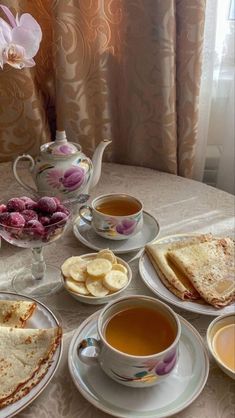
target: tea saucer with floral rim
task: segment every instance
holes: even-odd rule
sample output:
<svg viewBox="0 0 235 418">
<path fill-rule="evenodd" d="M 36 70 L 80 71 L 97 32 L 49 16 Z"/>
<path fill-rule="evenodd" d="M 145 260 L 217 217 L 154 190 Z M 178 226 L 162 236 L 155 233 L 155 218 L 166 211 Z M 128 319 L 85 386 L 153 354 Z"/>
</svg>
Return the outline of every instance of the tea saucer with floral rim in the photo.
<svg viewBox="0 0 235 418">
<path fill-rule="evenodd" d="M 165 381 L 158 385 L 143 389 L 137 388 L 130 388 L 117 383 L 108 377 L 102 370 L 99 365 L 87 365 L 81 362 L 77 355 L 77 348 L 81 340 L 89 336 L 97 338 L 97 321 L 100 311 L 98 311 L 84 321 L 75 333 L 71 342 L 68 355 L 68 361 L 70 373 L 73 381 L 75 385 L 82 395 L 92 404 L 99 409 L 113 416 L 124 418 L 159 418 L 168 417 L 177 413 L 187 407 L 199 396 L 205 385 L 208 377 L 209 369 L 209 360 L 206 348 L 201 337 L 194 327 L 187 322 L 184 318 L 179 317 L 181 322 L 182 330 L 180 341 L 180 354 L 177 366 L 172 373 Z"/>
<path fill-rule="evenodd" d="M 151 242 L 155 240 L 159 234 L 160 228 L 158 222 L 152 215 L 145 211 L 143 211 L 143 226 L 140 232 L 139 232 L 131 238 L 123 240 L 113 240 L 104 238 L 100 236 L 95 232 L 91 226 L 87 224 L 78 216 L 74 222 L 73 231 L 77 239 L 86 246 L 94 250 L 98 251 L 105 248 L 109 248 L 111 250 L 116 254 L 122 254 L 137 251 L 144 247 L 146 244 Z"/>
</svg>

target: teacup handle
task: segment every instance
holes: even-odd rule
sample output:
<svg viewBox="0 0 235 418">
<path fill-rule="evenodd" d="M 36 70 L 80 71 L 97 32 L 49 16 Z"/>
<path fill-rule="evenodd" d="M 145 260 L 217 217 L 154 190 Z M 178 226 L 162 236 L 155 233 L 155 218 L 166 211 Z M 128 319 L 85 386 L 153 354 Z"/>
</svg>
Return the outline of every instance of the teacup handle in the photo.
<svg viewBox="0 0 235 418">
<path fill-rule="evenodd" d="M 22 186 L 28 191 L 34 194 L 35 195 L 37 194 L 37 190 L 31 187 L 22 180 L 21 179 L 18 175 L 17 170 L 17 166 L 18 162 L 22 159 L 26 160 L 27 158 L 30 162 L 30 164 L 29 171 L 32 173 L 34 169 L 35 163 L 33 158 L 28 154 L 24 154 L 22 155 L 17 157 L 14 162 L 13 165 L 13 173 L 18 183 Z"/>
<path fill-rule="evenodd" d="M 89 365 L 93 365 L 98 363 L 98 359 L 100 351 L 100 341 L 94 338 L 90 337 L 89 337 L 82 340 L 77 349 L 77 353 L 80 360 L 84 363 Z M 94 347 L 95 349 L 93 353 L 93 355 L 88 355 L 89 349 L 89 347 Z"/>
<path fill-rule="evenodd" d="M 82 205 L 79 209 L 79 214 L 82 220 L 86 223 L 90 225 L 91 225 L 92 221 L 92 208 L 90 206 L 86 205 Z M 87 219 L 83 214 L 84 213 L 82 213 L 84 209 L 88 210 L 90 214 L 91 219 Z"/>
</svg>

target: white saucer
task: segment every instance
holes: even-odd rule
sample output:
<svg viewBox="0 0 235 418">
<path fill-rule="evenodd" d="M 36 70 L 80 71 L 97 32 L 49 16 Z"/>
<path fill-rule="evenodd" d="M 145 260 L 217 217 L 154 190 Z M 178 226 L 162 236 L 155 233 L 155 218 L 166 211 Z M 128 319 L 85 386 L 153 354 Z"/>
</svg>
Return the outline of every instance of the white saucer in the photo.
<svg viewBox="0 0 235 418">
<path fill-rule="evenodd" d="M 20 399 L 12 404 L 8 405 L 0 410 L 0 418 L 8 418 L 12 417 L 16 415 L 25 408 L 35 399 L 36 399 L 49 383 L 53 377 L 59 365 L 62 356 L 63 348 L 63 344 L 62 339 L 52 358 L 50 367 L 37 385 L 35 386 L 27 393 Z M 0 291 L 0 300 L 11 300 L 16 301 L 21 300 L 32 301 L 36 303 L 37 307 L 35 311 L 31 317 L 27 320 L 26 328 L 31 328 L 35 329 L 42 328 L 49 328 L 58 327 L 59 323 L 57 319 L 47 306 L 41 302 L 32 298 L 22 295 L 10 292 Z"/>
<path fill-rule="evenodd" d="M 154 268 L 146 252 L 144 251 L 141 256 L 139 260 L 139 272 L 142 279 L 146 286 L 156 295 L 166 302 L 176 306 L 182 309 L 205 315 L 217 316 L 228 313 L 234 313 L 235 304 L 233 303 L 223 308 L 218 309 L 206 303 L 202 304 L 198 303 L 195 301 L 185 300 L 181 300 L 165 287 Z M 159 243 L 169 243 L 179 241 L 186 238 L 193 237 L 198 234 L 178 234 L 170 236 L 166 237 L 163 237 L 158 240 Z"/>
<path fill-rule="evenodd" d="M 121 254 L 128 253 L 133 251 L 137 251 L 142 248 L 148 243 L 156 239 L 160 231 L 160 227 L 156 219 L 151 215 L 145 211 L 143 213 L 143 226 L 142 230 L 133 237 L 128 239 L 124 240 L 117 241 L 103 238 L 96 233 L 91 226 L 87 224 L 78 216 L 75 222 L 73 228 L 74 233 L 77 239 L 86 246 L 94 250 L 98 251 L 105 248 L 109 248 L 111 250 L 116 254 Z"/>
<path fill-rule="evenodd" d="M 203 342 L 198 332 L 184 319 L 180 317 L 182 329 L 182 333 L 180 341 L 180 355 L 178 364 L 175 370 L 167 380 L 158 385 L 148 388 L 140 389 L 128 388 L 111 380 L 102 370 L 99 366 L 89 366 L 83 363 L 78 359 L 77 352 L 77 347 L 82 339 L 89 336 L 93 337 L 97 337 L 97 320 L 100 310 L 85 320 L 78 329 L 71 342 L 68 355 L 68 363 L 71 376 L 77 388 L 84 397 L 92 404 L 99 409 L 111 415 L 122 418 L 159 418 L 168 417 L 181 411 L 193 402 L 201 392 L 205 385 L 208 377 L 209 369 L 209 361 L 207 352 Z"/>
</svg>

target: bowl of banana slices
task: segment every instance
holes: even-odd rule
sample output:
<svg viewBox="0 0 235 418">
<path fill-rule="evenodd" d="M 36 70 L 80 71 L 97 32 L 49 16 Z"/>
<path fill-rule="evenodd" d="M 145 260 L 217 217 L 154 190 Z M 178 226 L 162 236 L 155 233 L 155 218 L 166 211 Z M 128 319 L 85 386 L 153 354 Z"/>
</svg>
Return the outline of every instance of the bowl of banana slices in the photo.
<svg viewBox="0 0 235 418">
<path fill-rule="evenodd" d="M 118 257 L 109 249 L 104 249 L 96 253 L 91 253 L 79 256 L 70 257 L 63 262 L 61 269 L 65 289 L 77 300 L 84 303 L 93 304 L 104 304 L 120 296 L 120 294 L 127 288 L 131 281 L 132 277 L 132 272 L 130 266 L 125 261 Z"/>
</svg>

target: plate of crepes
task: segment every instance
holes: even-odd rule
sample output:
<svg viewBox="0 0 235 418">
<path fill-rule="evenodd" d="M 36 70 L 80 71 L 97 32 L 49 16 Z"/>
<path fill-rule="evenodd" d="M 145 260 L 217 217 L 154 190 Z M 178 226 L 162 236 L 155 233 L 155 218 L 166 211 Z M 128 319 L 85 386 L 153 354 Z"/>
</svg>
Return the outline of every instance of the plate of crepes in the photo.
<svg viewBox="0 0 235 418">
<path fill-rule="evenodd" d="M 177 235 L 165 237 L 158 240 L 145 246 L 145 250 L 142 255 L 139 262 L 139 271 L 142 278 L 147 287 L 155 293 L 160 298 L 174 305 L 184 309 L 202 314 L 215 316 L 227 313 L 234 312 L 235 289 L 234 248 L 235 244 L 234 240 L 228 237 L 216 237 L 211 234 L 193 234 L 189 235 Z"/>
<path fill-rule="evenodd" d="M 70 257 L 64 261 L 61 267 L 65 289 L 77 300 L 84 303 L 93 304 L 102 304 L 107 303 L 116 298 L 127 288 L 131 281 L 132 277 L 132 272 L 129 266 L 125 261 L 118 257 L 109 249 L 103 249 L 96 253 L 91 253 L 79 256 L 74 256 Z"/>
<path fill-rule="evenodd" d="M 0 292 L 0 418 L 12 417 L 18 413 L 32 402 L 45 388 L 52 378 L 58 366 L 62 353 L 62 330 L 54 314 L 44 305 L 38 301 L 14 293 L 4 292 Z"/>
</svg>

